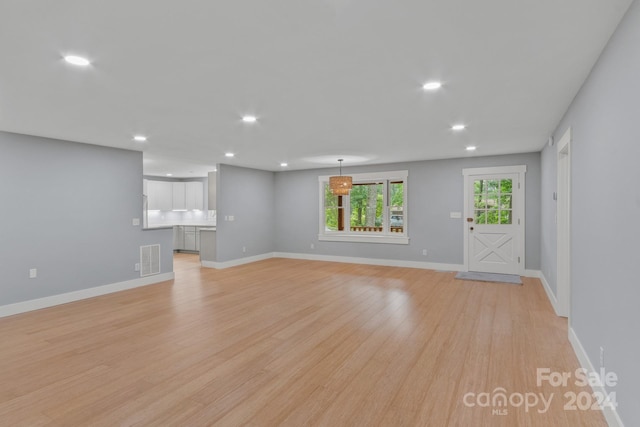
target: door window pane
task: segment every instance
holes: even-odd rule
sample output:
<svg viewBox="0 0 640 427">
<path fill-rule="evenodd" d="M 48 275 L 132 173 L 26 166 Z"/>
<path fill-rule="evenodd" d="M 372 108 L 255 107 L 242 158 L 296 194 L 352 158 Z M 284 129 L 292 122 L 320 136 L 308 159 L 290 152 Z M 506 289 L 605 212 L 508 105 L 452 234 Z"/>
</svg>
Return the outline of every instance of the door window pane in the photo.
<svg viewBox="0 0 640 427">
<path fill-rule="evenodd" d="M 474 181 L 474 198 L 475 218 L 476 224 L 490 224 L 494 225 L 505 224 L 512 224 L 513 194 L 513 179 L 487 180 L 478 179 Z"/>
<path fill-rule="evenodd" d="M 508 194 L 512 193 L 512 180 L 510 179 L 502 179 L 501 182 L 500 186 L 501 190 L 500 190 L 502 194 Z"/>
<path fill-rule="evenodd" d="M 499 188 L 499 180 L 485 180 L 485 191 L 493 193 L 497 192 Z"/>
<path fill-rule="evenodd" d="M 500 208 L 503 209 L 508 209 L 506 210 L 512 209 L 512 196 L 510 195 L 501 195 L 500 198 Z"/>
<path fill-rule="evenodd" d="M 512 211 L 510 210 L 501 210 L 500 213 L 500 224 L 512 224 Z"/>
<path fill-rule="evenodd" d="M 496 225 L 494 224 L 499 224 L 499 209 L 496 207 L 492 208 L 487 210 L 487 224 L 491 224 Z"/>
</svg>

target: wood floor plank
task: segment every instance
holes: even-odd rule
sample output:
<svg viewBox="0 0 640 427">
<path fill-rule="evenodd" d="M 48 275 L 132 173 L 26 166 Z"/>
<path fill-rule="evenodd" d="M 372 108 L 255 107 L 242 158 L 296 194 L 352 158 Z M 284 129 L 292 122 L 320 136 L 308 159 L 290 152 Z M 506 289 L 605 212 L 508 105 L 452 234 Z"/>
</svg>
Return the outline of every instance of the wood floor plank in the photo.
<svg viewBox="0 0 640 427">
<path fill-rule="evenodd" d="M 572 372 L 580 366 L 567 339 L 567 321 L 555 316 L 539 279 L 523 278 L 523 286 L 455 280 L 455 273 L 414 269 L 275 258 L 223 270 L 201 269 L 197 256 L 177 253 L 174 260 L 175 280 L 0 319 L 0 425 L 49 426 L 302 426 L 578 426 L 606 426 L 601 411 L 564 411 L 564 392 L 591 391 L 569 383 L 565 388 L 536 385 L 536 368 L 547 368 L 559 372 Z M 511 405 L 500 415 L 491 407 L 468 404 L 465 395 L 492 392 L 499 387 L 510 393 L 533 392 L 555 397 L 546 412 Z"/>
</svg>

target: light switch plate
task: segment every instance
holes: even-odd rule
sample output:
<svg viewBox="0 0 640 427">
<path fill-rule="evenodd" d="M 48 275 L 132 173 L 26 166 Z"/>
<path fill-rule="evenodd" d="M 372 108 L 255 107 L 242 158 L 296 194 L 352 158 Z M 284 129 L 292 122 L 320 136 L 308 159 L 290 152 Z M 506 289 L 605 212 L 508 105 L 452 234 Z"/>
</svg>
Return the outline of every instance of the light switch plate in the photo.
<svg viewBox="0 0 640 427">
<path fill-rule="evenodd" d="M 463 218 L 462 217 L 462 213 L 460 212 L 450 212 L 450 218 L 455 219 Z"/>
</svg>

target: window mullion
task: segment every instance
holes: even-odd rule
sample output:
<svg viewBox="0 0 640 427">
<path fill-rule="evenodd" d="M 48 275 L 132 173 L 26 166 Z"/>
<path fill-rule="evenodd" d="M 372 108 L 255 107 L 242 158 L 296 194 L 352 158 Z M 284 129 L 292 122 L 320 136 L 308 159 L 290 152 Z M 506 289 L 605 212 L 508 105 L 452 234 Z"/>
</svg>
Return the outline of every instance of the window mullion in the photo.
<svg viewBox="0 0 640 427">
<path fill-rule="evenodd" d="M 344 205 L 343 207 L 344 219 L 344 228 L 343 233 L 348 235 L 351 231 L 351 205 L 350 194 L 349 194 L 345 196 L 344 197 L 343 201 Z"/>
<path fill-rule="evenodd" d="M 383 192 L 383 234 L 387 235 L 390 234 L 390 218 L 389 195 L 389 179 L 383 181 L 383 187 L 384 185 Z"/>
</svg>

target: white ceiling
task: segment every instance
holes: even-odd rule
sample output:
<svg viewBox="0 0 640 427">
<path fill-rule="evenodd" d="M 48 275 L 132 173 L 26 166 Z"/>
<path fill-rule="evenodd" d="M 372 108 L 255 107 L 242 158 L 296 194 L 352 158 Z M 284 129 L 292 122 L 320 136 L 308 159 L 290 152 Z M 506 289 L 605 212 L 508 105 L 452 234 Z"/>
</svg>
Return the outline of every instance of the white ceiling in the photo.
<svg viewBox="0 0 640 427">
<path fill-rule="evenodd" d="M 632 0 L 385 0 L 229 0 L 225 1 L 119 0 L 1 0 L 0 5 L 0 130 L 144 151 L 144 172 L 149 175 L 202 176 L 219 162 L 270 170 L 281 170 L 280 162 L 289 162 L 289 170 L 337 165 L 337 157 L 345 157 L 345 165 L 539 151 L 555 128 Z M 61 58 L 69 53 L 85 56 L 93 62 L 87 69 L 71 66 Z M 422 83 L 434 79 L 443 81 L 442 90 L 432 93 L 421 90 Z M 248 126 L 239 119 L 248 112 L 257 115 L 258 123 Z M 456 134 L 449 127 L 461 121 L 469 128 Z M 148 135 L 146 144 L 131 141 L 134 134 Z M 474 154 L 464 151 L 467 144 L 479 147 Z M 237 154 L 232 160 L 223 156 L 227 150 Z"/>
</svg>

